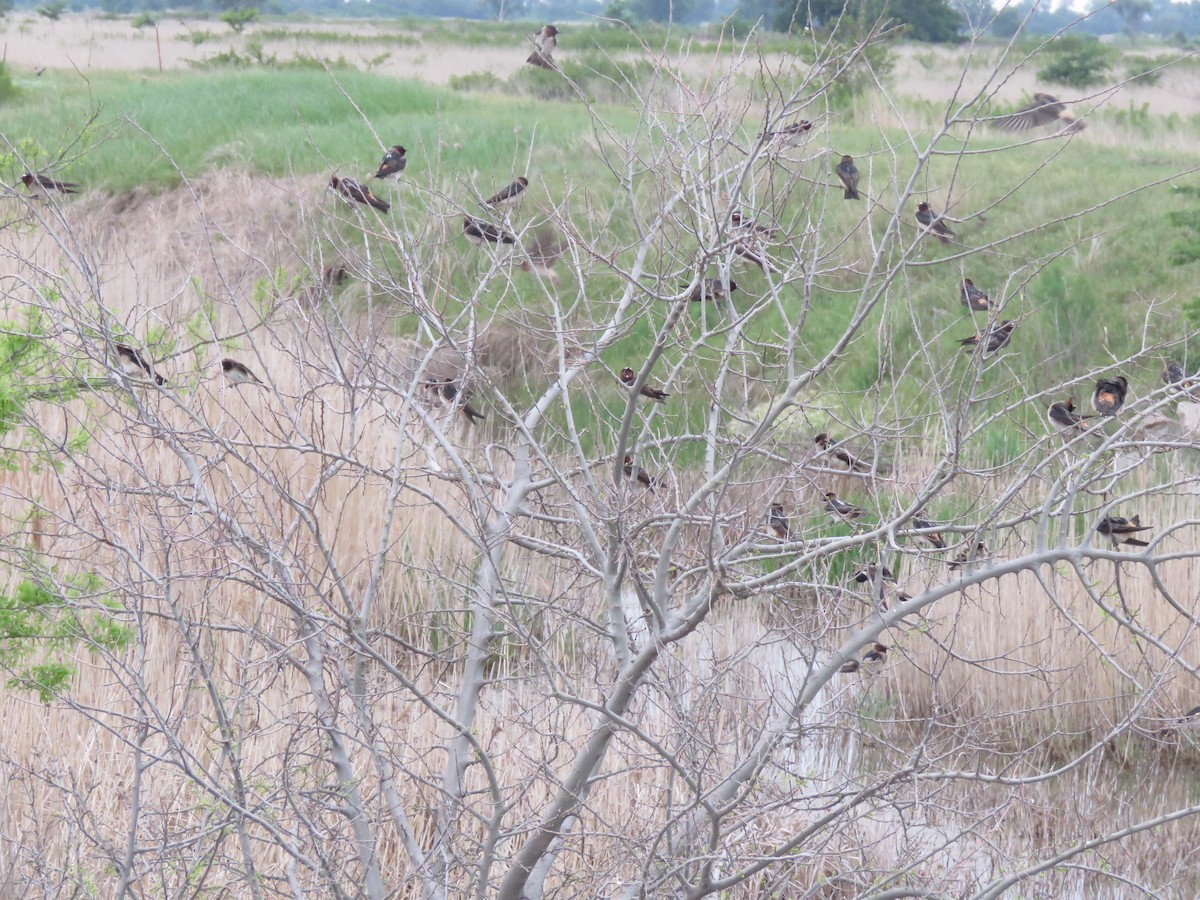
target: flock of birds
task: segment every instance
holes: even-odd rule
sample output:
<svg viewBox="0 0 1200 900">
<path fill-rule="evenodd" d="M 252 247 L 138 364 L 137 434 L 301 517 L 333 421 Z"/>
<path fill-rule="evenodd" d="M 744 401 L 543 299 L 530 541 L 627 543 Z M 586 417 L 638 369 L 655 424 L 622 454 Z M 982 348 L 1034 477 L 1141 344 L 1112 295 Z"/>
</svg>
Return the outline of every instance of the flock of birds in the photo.
<svg viewBox="0 0 1200 900">
<path fill-rule="evenodd" d="M 1123 375 L 1098 379 L 1091 400 L 1096 416 L 1077 414 L 1073 397 L 1051 403 L 1046 414 L 1052 428 L 1070 439 L 1117 415 L 1126 401 L 1129 384 Z M 1061 136 L 1080 133 L 1085 127 L 1056 96 L 1038 92 L 1031 103 L 1016 112 L 991 120 L 997 128 L 1018 132 L 1052 125 Z M 778 272 L 766 252 L 778 231 L 746 219 L 735 210 L 730 217 L 736 254 L 766 272 Z M 553 233 L 541 231 L 522 250 L 521 268 L 558 282 L 552 266 L 564 249 Z M 471 424 L 486 418 L 473 404 L 460 382 L 453 377 L 434 377 L 424 384 L 436 399 L 459 408 Z M 1137 535 L 1152 529 L 1135 516 L 1128 518 L 1107 514 L 1096 529 L 1116 545 L 1147 546 Z M 328 185 L 347 202 L 365 205 L 386 214 L 392 207 L 361 180 L 333 174 Z M 463 215 L 462 235 L 475 245 L 516 245 L 518 240 L 501 226 L 478 216 Z M 960 341 L 963 347 L 991 355 L 1008 345 L 1016 324 L 1003 319 Z M 152 362 L 128 344 L 115 344 L 118 366 L 128 377 L 147 377 L 162 387 L 166 382 Z M 853 574 L 854 583 L 871 586 L 876 601 L 886 609 L 885 587 L 891 585 L 902 602 L 912 598 L 894 587 L 898 580 L 886 566 L 871 564 Z M 689 302 L 719 302 L 738 289 L 736 281 L 727 278 L 701 278 L 684 297 Z M 874 467 L 851 453 L 845 444 L 821 433 L 813 441 L 818 449 L 856 473 L 870 473 Z M 543 69 L 557 69 L 553 57 L 559 29 L 547 24 L 533 38 L 534 49 L 525 62 Z M 948 244 L 955 234 L 928 202 L 920 201 L 915 216 L 922 232 Z M 81 186 L 41 173 L 26 173 L 20 180 L 30 192 L 75 194 Z M 845 662 L 840 671 L 874 673 L 881 670 L 886 661 L 888 646 L 873 642 L 858 659 Z M 864 199 L 859 187 L 860 176 L 852 155 L 843 154 L 834 171 L 849 202 Z M 519 202 L 529 187 L 528 177 L 520 176 L 483 202 L 491 212 Z M 386 151 L 373 178 L 382 181 L 400 175 L 408 165 L 407 149 L 398 143 Z M 991 313 L 994 307 L 986 292 L 965 277 L 960 284 L 960 302 L 971 312 Z M 638 379 L 633 367 L 625 367 L 618 376 L 622 384 L 655 403 L 667 403 L 670 393 Z M 772 142 L 795 143 L 805 138 L 813 124 L 801 119 L 759 136 Z M 948 547 L 936 524 L 920 513 L 911 519 L 912 533 L 941 551 Z M 865 511 L 825 491 L 824 510 L 835 520 L 854 523 Z M 248 367 L 230 357 L 221 360 L 222 375 L 232 384 L 263 384 Z M 769 507 L 767 525 L 781 541 L 790 541 L 794 528 L 780 502 Z M 652 492 L 664 482 L 625 455 L 623 474 Z M 953 570 L 970 564 L 988 553 L 983 543 L 976 541 L 947 564 Z M 1163 371 L 1163 382 L 1183 389 L 1192 387 L 1179 363 L 1171 361 Z M 328 269 L 324 276 L 327 281 L 342 280 L 345 269 Z"/>
</svg>

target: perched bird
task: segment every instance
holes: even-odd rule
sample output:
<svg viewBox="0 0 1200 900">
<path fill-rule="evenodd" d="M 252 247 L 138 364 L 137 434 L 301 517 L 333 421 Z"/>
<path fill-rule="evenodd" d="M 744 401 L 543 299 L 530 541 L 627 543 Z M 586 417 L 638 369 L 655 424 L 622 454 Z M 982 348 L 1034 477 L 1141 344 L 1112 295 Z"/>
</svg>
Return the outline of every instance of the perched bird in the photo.
<svg viewBox="0 0 1200 900">
<path fill-rule="evenodd" d="M 851 673 L 862 672 L 868 674 L 877 674 L 883 667 L 886 662 L 887 646 L 876 642 L 866 648 L 859 660 L 849 660 L 840 667 L 839 672 L 844 673 Z"/>
<path fill-rule="evenodd" d="M 1133 546 L 1144 547 L 1149 543 L 1131 536 L 1144 531 L 1152 530 L 1152 526 L 1141 526 L 1140 517 L 1136 515 L 1129 519 L 1109 514 L 1102 518 L 1097 526 L 1097 532 L 1110 538 L 1115 546 L 1126 544 Z"/>
<path fill-rule="evenodd" d="M 1103 416 L 1115 416 L 1126 400 L 1128 387 L 1128 380 L 1123 376 L 1118 376 L 1113 379 L 1103 378 L 1098 380 L 1092 398 L 1092 404 L 1097 413 Z"/>
<path fill-rule="evenodd" d="M 124 344 L 117 344 L 116 349 L 120 368 L 127 376 L 140 377 L 144 374 L 153 377 L 159 386 L 166 384 L 163 376 L 154 374 L 151 363 L 136 350 Z"/>
<path fill-rule="evenodd" d="M 932 532 L 919 535 L 937 549 L 945 549 L 947 546 L 943 537 L 940 532 Z M 919 514 L 911 518 L 912 526 L 916 529 L 924 531 L 938 527 L 935 523 Z"/>
<path fill-rule="evenodd" d="M 384 179 L 392 175 L 398 174 L 404 170 L 407 164 L 406 149 L 399 145 L 395 145 L 386 151 L 376 173 L 373 177 L 377 179 Z"/>
<path fill-rule="evenodd" d="M 633 460 L 631 455 L 625 455 L 624 460 L 623 471 L 626 477 L 635 479 L 653 493 L 655 488 L 661 484 L 661 480 L 653 476 L 644 469 L 639 466 L 634 465 Z"/>
<path fill-rule="evenodd" d="M 942 221 L 940 215 L 933 210 L 928 202 L 923 201 L 918 204 L 916 216 L 919 223 L 930 233 L 934 234 L 943 243 L 950 243 L 949 237 L 954 235 L 953 231 Z"/>
<path fill-rule="evenodd" d="M 857 189 L 859 178 L 859 173 L 850 155 L 843 155 L 840 162 L 835 171 L 844 187 L 844 200 L 857 200 L 862 198 Z"/>
<path fill-rule="evenodd" d="M 766 253 L 766 245 L 774 239 L 777 233 L 776 229 L 760 225 L 744 218 L 740 212 L 734 210 L 730 218 L 735 238 L 733 249 L 737 255 L 759 267 L 764 273 L 769 272 L 774 273 L 779 271 L 771 262 Z"/>
<path fill-rule="evenodd" d="M 526 189 L 529 183 L 527 177 L 521 176 L 486 201 L 484 205 L 493 206 L 504 206 L 514 204 Z"/>
<path fill-rule="evenodd" d="M 481 246 L 485 243 L 496 244 L 515 244 L 516 239 L 511 235 L 496 226 L 481 220 L 467 216 L 463 216 L 463 233 L 466 238 L 473 243 Z"/>
<path fill-rule="evenodd" d="M 345 199 L 355 202 L 369 205 L 378 210 L 385 213 L 389 211 L 390 204 L 376 197 L 367 186 L 352 178 L 341 178 L 334 174 L 330 181 L 330 186 Z"/>
<path fill-rule="evenodd" d="M 824 509 L 836 518 L 842 519 L 847 521 L 857 519 L 863 515 L 863 509 L 838 499 L 834 492 L 824 492 L 825 501 Z"/>
<path fill-rule="evenodd" d="M 780 540 L 789 540 L 791 536 L 791 523 L 789 518 L 785 515 L 783 504 L 779 503 L 775 503 L 770 506 L 768 518 L 768 525 Z"/>
<path fill-rule="evenodd" d="M 970 278 L 964 278 L 960 287 L 960 298 L 962 305 L 967 306 L 971 312 L 988 312 L 991 308 L 989 297 L 985 292 L 976 287 Z"/>
<path fill-rule="evenodd" d="M 45 175 L 26 172 L 20 180 L 28 190 L 43 194 L 54 191 L 64 194 L 77 194 L 80 184 L 60 181 Z"/>
<path fill-rule="evenodd" d="M 879 586 L 873 589 L 876 593 L 876 600 L 886 605 L 884 601 L 885 585 L 889 584 L 893 585 L 897 584 L 897 580 L 893 573 L 885 566 L 878 566 L 874 564 L 869 564 L 854 574 L 853 579 L 859 585 L 869 584 Z M 903 591 L 897 591 L 897 596 L 901 602 L 905 602 L 913 598 Z"/>
<path fill-rule="evenodd" d="M 689 302 L 701 302 L 707 300 L 713 300 L 719 302 L 726 298 L 724 282 L 719 278 L 707 278 L 698 282 L 687 297 Z M 738 289 L 736 282 L 731 279 L 728 282 L 728 289 L 731 294 Z M 689 284 L 683 283 L 680 288 L 687 288 Z"/>
<path fill-rule="evenodd" d="M 1190 393 L 1200 384 L 1195 377 L 1189 379 L 1180 363 L 1173 361 L 1169 361 L 1164 368 L 1161 376 L 1165 385 L 1175 388 L 1179 393 Z"/>
<path fill-rule="evenodd" d="M 221 363 L 222 370 L 226 378 L 233 384 L 253 384 L 260 385 L 261 381 L 245 365 L 230 358 L 224 358 Z"/>
<path fill-rule="evenodd" d="M 773 141 L 777 140 L 787 143 L 795 143 L 804 137 L 812 128 L 812 122 L 802 119 L 776 130 L 759 134 L 757 138 L 762 139 L 766 135 L 767 139 Z"/>
<path fill-rule="evenodd" d="M 869 464 L 851 455 L 845 448 L 841 446 L 841 442 L 835 441 L 826 433 L 820 433 L 814 438 L 814 442 L 820 449 L 846 465 L 851 471 L 860 472 L 868 472 L 872 469 Z"/>
<path fill-rule="evenodd" d="M 986 546 L 983 542 L 979 541 L 971 548 L 962 550 L 952 561 L 947 562 L 947 567 L 952 570 L 965 566 L 971 568 L 973 563 L 980 561 L 987 555 L 987 550 Z"/>
<path fill-rule="evenodd" d="M 458 385 L 453 378 L 445 378 L 440 380 L 435 379 L 428 382 L 426 386 L 446 401 L 450 406 L 458 405 L 466 417 L 469 423 L 475 424 L 484 420 L 486 416 L 474 408 L 470 402 L 469 394 Z"/>
<path fill-rule="evenodd" d="M 1009 343 L 1012 333 L 1015 328 L 1015 323 L 1009 320 L 1004 320 L 998 323 L 994 323 L 984 330 L 966 339 L 959 339 L 959 343 L 965 347 L 982 348 L 985 353 L 994 353 L 1001 349 Z"/>
<path fill-rule="evenodd" d="M 1074 411 L 1073 397 L 1063 401 L 1056 401 L 1050 404 L 1047 411 L 1047 419 L 1058 433 L 1075 432 L 1081 433 L 1086 431 L 1091 427 L 1087 422 L 1095 417 L 1089 416 L 1082 416 Z"/>
<path fill-rule="evenodd" d="M 553 228 L 547 225 L 537 229 L 524 247 L 525 257 L 518 266 L 521 270 L 558 284 L 560 279 L 553 267 L 565 250 L 565 246 Z"/>
<path fill-rule="evenodd" d="M 557 69 L 552 57 L 557 44 L 556 38 L 560 32 L 555 26 L 547 24 L 543 27 L 534 38 L 535 49 L 526 60 L 527 64 L 550 70 Z"/>
<path fill-rule="evenodd" d="M 1059 134 L 1077 133 L 1085 129 L 1086 124 L 1078 119 L 1067 109 L 1067 105 L 1050 94 L 1036 92 L 1032 102 L 1014 113 L 998 117 L 993 120 L 993 126 L 1004 130 L 1017 132 L 1057 124 Z"/>
<path fill-rule="evenodd" d="M 639 394 L 657 402 L 664 402 L 670 395 L 669 393 L 653 387 L 645 383 L 640 389 Z M 629 367 L 624 367 L 619 376 L 622 383 L 627 385 L 631 385 L 636 381 L 636 376 L 633 369 Z"/>
</svg>

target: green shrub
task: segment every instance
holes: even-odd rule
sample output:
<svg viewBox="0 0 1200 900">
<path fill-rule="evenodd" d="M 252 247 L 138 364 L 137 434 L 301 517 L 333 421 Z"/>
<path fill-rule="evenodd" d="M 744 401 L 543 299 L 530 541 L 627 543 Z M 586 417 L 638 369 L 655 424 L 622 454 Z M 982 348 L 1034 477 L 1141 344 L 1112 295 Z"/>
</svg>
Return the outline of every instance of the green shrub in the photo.
<svg viewBox="0 0 1200 900">
<path fill-rule="evenodd" d="M 1064 35 L 1049 45 L 1045 51 L 1049 60 L 1039 72 L 1040 77 L 1051 82 L 1081 89 L 1095 86 L 1107 80 L 1111 69 L 1116 60 L 1116 51 L 1102 44 L 1094 36 Z"/>
<path fill-rule="evenodd" d="M 465 92 L 476 91 L 494 91 L 504 82 L 490 71 L 480 71 L 458 76 L 451 76 L 447 84 L 452 90 Z"/>
<path fill-rule="evenodd" d="M 134 18 L 131 22 L 131 26 L 137 29 L 148 27 L 156 27 L 156 20 L 148 13 L 142 13 Z"/>
<path fill-rule="evenodd" d="M 41 15 L 52 20 L 58 20 L 68 7 L 68 0 L 51 0 L 51 2 L 37 9 L 37 12 Z"/>
<path fill-rule="evenodd" d="M 238 33 L 242 32 L 245 26 L 255 21 L 259 15 L 259 11 L 257 8 L 247 7 L 227 11 L 220 16 L 220 21 L 224 22 L 230 26 L 234 31 Z"/>
</svg>

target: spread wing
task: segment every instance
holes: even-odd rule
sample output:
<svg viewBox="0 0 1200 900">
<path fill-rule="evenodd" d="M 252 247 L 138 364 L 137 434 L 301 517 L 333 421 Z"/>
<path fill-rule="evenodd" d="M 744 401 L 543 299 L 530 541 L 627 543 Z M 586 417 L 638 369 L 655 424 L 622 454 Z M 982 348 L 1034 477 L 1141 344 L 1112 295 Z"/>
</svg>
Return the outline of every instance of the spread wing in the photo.
<svg viewBox="0 0 1200 900">
<path fill-rule="evenodd" d="M 1036 93 L 1031 103 L 1014 113 L 996 118 L 993 122 L 994 126 L 1009 131 L 1022 131 L 1053 124 L 1061 120 L 1070 118 L 1066 105 L 1053 96 L 1045 93 Z"/>
<path fill-rule="evenodd" d="M 549 225 L 536 230 L 530 238 L 525 247 L 526 254 L 534 264 L 542 266 L 550 266 L 560 257 L 565 250 L 565 246 L 558 234 Z"/>
</svg>

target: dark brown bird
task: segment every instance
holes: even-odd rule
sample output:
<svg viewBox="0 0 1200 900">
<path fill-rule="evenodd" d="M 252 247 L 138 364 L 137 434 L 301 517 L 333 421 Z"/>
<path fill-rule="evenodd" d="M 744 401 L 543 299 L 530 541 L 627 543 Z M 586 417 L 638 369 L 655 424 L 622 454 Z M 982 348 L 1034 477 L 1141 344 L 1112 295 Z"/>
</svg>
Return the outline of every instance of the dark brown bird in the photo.
<svg viewBox="0 0 1200 900">
<path fill-rule="evenodd" d="M 841 442 L 835 441 L 826 433 L 820 433 L 814 438 L 814 442 L 820 449 L 846 465 L 851 471 L 862 472 L 868 472 L 872 469 L 869 464 L 853 456 L 842 446 Z"/>
<path fill-rule="evenodd" d="M 770 260 L 766 252 L 766 246 L 773 241 L 777 234 L 776 229 L 760 225 L 744 218 L 740 212 L 735 211 L 730 215 L 734 240 L 733 249 L 738 256 L 756 265 L 765 273 L 775 273 L 779 271 Z"/>
<path fill-rule="evenodd" d="M 516 240 L 513 236 L 494 225 L 465 215 L 463 221 L 463 233 L 466 238 L 473 243 L 481 246 L 487 243 L 495 245 L 502 244 L 515 244 Z"/>
<path fill-rule="evenodd" d="M 1126 544 L 1133 546 L 1144 547 L 1149 543 L 1131 536 L 1144 531 L 1152 530 L 1152 526 L 1141 526 L 1140 517 L 1136 515 L 1129 519 L 1109 514 L 1101 519 L 1097 526 L 1097 532 L 1110 538 L 1115 546 Z"/>
<path fill-rule="evenodd" d="M 116 349 L 120 368 L 127 376 L 140 377 L 144 374 L 153 377 L 159 386 L 166 384 L 163 376 L 155 374 L 152 368 L 152 364 L 136 350 L 124 344 L 117 344 Z"/>
<path fill-rule="evenodd" d="M 980 562 L 986 556 L 988 552 L 985 544 L 980 541 L 975 544 L 973 548 L 963 550 L 951 561 L 947 562 L 947 567 L 951 570 L 955 570 L 961 567 L 966 566 L 971 569 L 974 563 Z"/>
<path fill-rule="evenodd" d="M 765 134 L 769 140 L 777 140 L 787 143 L 795 143 L 802 139 L 812 128 L 812 123 L 807 120 L 802 119 Z M 758 138 L 763 139 L 763 133 L 759 133 Z"/>
<path fill-rule="evenodd" d="M 377 210 L 385 213 L 390 210 L 390 204 L 376 197 L 367 186 L 352 178 L 341 178 L 334 174 L 330 181 L 330 186 L 340 195 L 347 200 L 371 206 Z"/>
<path fill-rule="evenodd" d="M 1034 94 L 1032 102 L 1014 113 L 998 117 L 993 120 L 993 125 L 998 128 L 1009 131 L 1019 132 L 1050 125 L 1057 125 L 1059 134 L 1078 133 L 1086 128 L 1086 124 L 1078 119 L 1068 110 L 1067 105 L 1050 94 L 1038 92 Z"/>
<path fill-rule="evenodd" d="M 322 275 L 322 283 L 327 286 L 332 287 L 344 283 L 349 277 L 347 268 L 343 265 L 332 265 L 324 268 Z"/>
<path fill-rule="evenodd" d="M 1169 361 L 1164 368 L 1161 375 L 1164 384 L 1182 393 L 1190 393 L 1200 384 L 1195 377 L 1189 379 L 1180 363 L 1173 361 Z"/>
<path fill-rule="evenodd" d="M 399 145 L 394 145 L 386 151 L 376 173 L 373 177 L 377 179 L 384 179 L 392 175 L 398 174 L 404 170 L 407 164 L 406 149 Z"/>
<path fill-rule="evenodd" d="M 230 358 L 224 358 L 221 363 L 223 373 L 232 384 L 250 384 L 261 385 L 261 381 L 252 373 L 250 369 L 241 363 Z"/>
<path fill-rule="evenodd" d="M 653 476 L 640 466 L 634 465 L 633 460 L 631 455 L 625 455 L 624 460 L 623 471 L 626 477 L 635 479 L 652 492 L 661 484 L 661 480 Z"/>
<path fill-rule="evenodd" d="M 548 70 L 555 70 L 556 66 L 553 60 L 553 54 L 557 44 L 556 37 L 561 32 L 553 25 L 545 25 L 533 39 L 535 49 L 525 61 L 529 64 Z"/>
<path fill-rule="evenodd" d="M 836 518 L 848 521 L 857 519 L 863 515 L 863 509 L 838 499 L 834 492 L 824 492 L 825 501 L 824 509 Z"/>
<path fill-rule="evenodd" d="M 783 504 L 779 503 L 775 503 L 770 506 L 768 518 L 768 525 L 780 540 L 789 540 L 791 536 L 791 523 L 789 519 L 785 514 Z"/>
<path fill-rule="evenodd" d="M 938 237 L 940 241 L 946 244 L 950 243 L 949 237 L 954 235 L 953 231 L 942 221 L 940 215 L 935 212 L 927 202 L 922 201 L 918 205 L 916 216 L 919 223 L 924 227 L 926 231 Z"/>
<path fill-rule="evenodd" d="M 1079 433 L 1085 432 L 1091 427 L 1087 422 L 1095 417 L 1089 416 L 1082 416 L 1074 411 L 1073 397 L 1065 401 L 1056 401 L 1050 404 L 1047 411 L 1047 419 L 1058 433 L 1074 432 Z"/>
<path fill-rule="evenodd" d="M 966 339 L 959 339 L 959 343 L 965 347 L 982 348 L 985 353 L 994 353 L 1001 349 L 1009 343 L 1012 333 L 1015 328 L 1015 323 L 1008 320 L 993 324 L 986 329 Z"/>
<path fill-rule="evenodd" d="M 687 296 L 688 302 L 701 302 L 707 300 L 711 300 L 719 302 L 726 298 L 724 282 L 719 278 L 707 278 L 699 281 Z M 731 279 L 728 282 L 729 293 L 733 293 L 738 289 L 736 282 Z M 683 283 L 680 288 L 687 288 L 689 284 Z"/>
<path fill-rule="evenodd" d="M 945 549 L 947 545 L 940 531 L 918 535 L 937 549 Z M 920 515 L 916 515 L 911 521 L 914 528 L 924 531 L 929 529 L 933 529 L 938 527 L 935 523 Z"/>
<path fill-rule="evenodd" d="M 887 646 L 877 642 L 866 648 L 860 659 L 847 661 L 840 667 L 839 672 L 844 673 L 851 673 L 862 672 L 866 674 L 876 674 L 881 671 L 886 662 Z"/>
<path fill-rule="evenodd" d="M 857 200 L 861 198 L 857 188 L 859 180 L 859 173 L 850 155 L 843 155 L 840 162 L 835 171 L 844 186 L 844 200 Z"/>
<path fill-rule="evenodd" d="M 431 380 L 426 384 L 434 393 L 442 398 L 451 406 L 458 405 L 471 425 L 484 420 L 486 416 L 471 405 L 468 393 L 461 388 L 452 377 L 439 380 Z"/>
<path fill-rule="evenodd" d="M 967 306 L 971 312 L 988 312 L 991 308 L 989 297 L 985 292 L 976 287 L 970 278 L 964 278 L 960 287 L 960 298 L 962 305 Z"/>
<path fill-rule="evenodd" d="M 46 193 L 53 191 L 64 194 L 76 194 L 80 185 L 76 183 L 60 181 L 42 174 L 34 174 L 27 172 L 20 179 L 27 189 L 41 193 Z"/>
<path fill-rule="evenodd" d="M 869 564 L 854 574 L 853 579 L 859 585 L 871 584 L 877 602 L 879 602 L 886 608 L 885 596 L 887 584 L 896 585 L 897 580 L 892 572 L 885 566 L 880 567 L 874 564 Z M 901 591 L 897 591 L 897 597 L 902 603 L 912 599 L 911 595 Z"/>
<path fill-rule="evenodd" d="M 521 176 L 484 202 L 486 206 L 504 206 L 514 204 L 526 189 L 529 183 L 527 177 Z"/>
<path fill-rule="evenodd" d="M 1128 380 L 1123 376 L 1118 376 L 1112 379 L 1105 378 L 1098 380 L 1092 398 L 1092 404 L 1097 413 L 1103 416 L 1115 416 L 1125 402 L 1128 389 Z"/>
<path fill-rule="evenodd" d="M 639 392 L 639 394 L 657 402 L 664 402 L 671 394 L 653 387 L 648 384 L 643 384 Z M 636 375 L 633 369 L 629 367 L 625 367 L 621 372 L 619 377 L 622 383 L 632 386 L 636 379 Z"/>
</svg>

